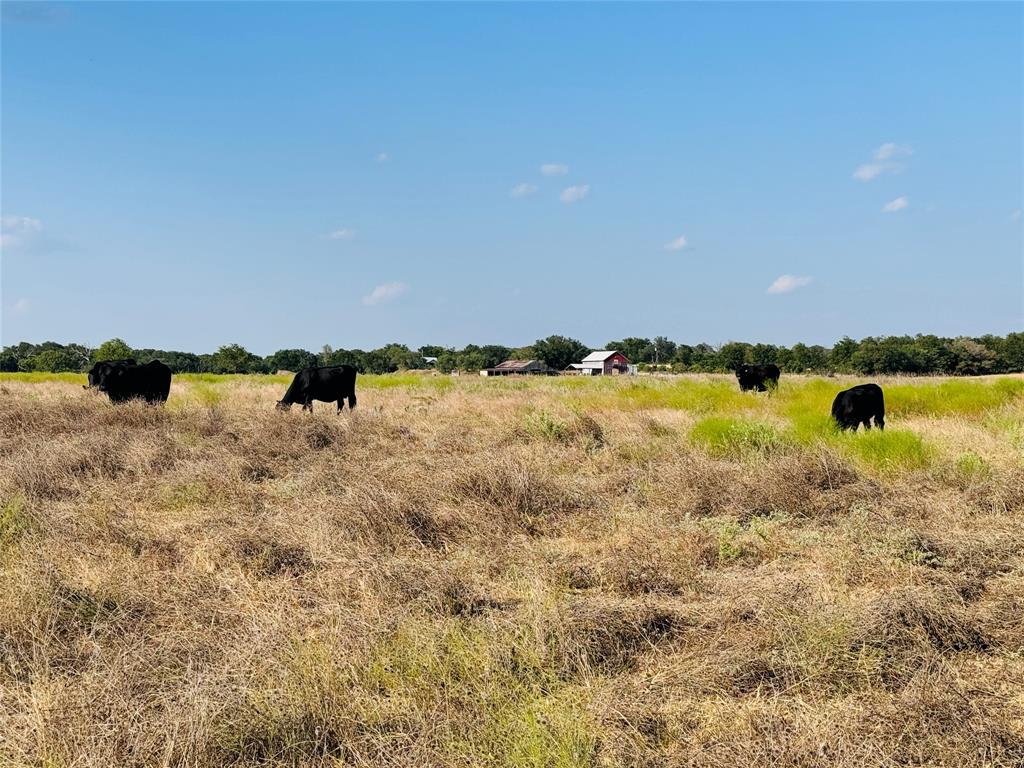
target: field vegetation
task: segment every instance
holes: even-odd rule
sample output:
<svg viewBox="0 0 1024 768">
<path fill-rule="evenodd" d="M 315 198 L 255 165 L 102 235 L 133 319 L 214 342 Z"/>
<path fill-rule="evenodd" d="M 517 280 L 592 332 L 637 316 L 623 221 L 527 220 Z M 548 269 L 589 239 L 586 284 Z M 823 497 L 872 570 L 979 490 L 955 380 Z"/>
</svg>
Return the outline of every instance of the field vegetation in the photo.
<svg viewBox="0 0 1024 768">
<path fill-rule="evenodd" d="M 1021 766 L 1024 749 L 1024 377 L 876 379 L 886 391 L 886 432 L 839 433 L 827 418 L 833 395 L 854 379 L 785 377 L 772 395 L 742 394 L 728 376 L 490 379 L 412 373 L 359 377 L 359 409 L 340 415 L 321 403 L 313 414 L 274 411 L 289 377 L 177 374 L 167 406 L 117 405 L 81 388 L 80 374 L 0 374 L 0 764 L 16 766 L 678 766 Z"/>
</svg>

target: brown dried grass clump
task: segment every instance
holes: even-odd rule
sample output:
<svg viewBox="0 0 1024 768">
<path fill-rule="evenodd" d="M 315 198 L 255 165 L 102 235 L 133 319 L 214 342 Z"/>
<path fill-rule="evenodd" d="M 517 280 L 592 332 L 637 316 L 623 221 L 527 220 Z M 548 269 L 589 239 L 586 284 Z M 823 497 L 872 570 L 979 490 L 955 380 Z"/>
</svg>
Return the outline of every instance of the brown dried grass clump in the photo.
<svg viewBox="0 0 1024 768">
<path fill-rule="evenodd" d="M 931 662 L 932 657 L 968 652 L 988 653 L 992 644 L 970 620 L 955 593 L 904 586 L 871 600 L 863 609 L 854 638 L 853 650 L 870 652 L 885 684 L 905 684 L 916 673 Z"/>
<path fill-rule="evenodd" d="M 574 600 L 563 615 L 559 616 L 557 626 L 550 631 L 549 642 L 554 648 L 558 666 L 564 675 L 579 677 L 621 672 L 631 668 L 638 656 L 654 649 L 683 630 L 687 623 L 682 614 L 664 606 L 642 601 L 595 599 Z"/>
</svg>

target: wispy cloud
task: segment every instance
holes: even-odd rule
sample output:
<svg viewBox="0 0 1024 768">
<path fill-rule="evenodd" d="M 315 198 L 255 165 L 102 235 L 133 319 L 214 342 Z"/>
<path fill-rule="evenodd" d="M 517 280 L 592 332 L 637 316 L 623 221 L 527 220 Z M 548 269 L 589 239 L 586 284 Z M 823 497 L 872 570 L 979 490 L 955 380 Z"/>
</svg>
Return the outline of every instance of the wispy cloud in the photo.
<svg viewBox="0 0 1024 768">
<path fill-rule="evenodd" d="M 510 190 L 510 196 L 514 198 L 520 198 L 532 195 L 538 191 L 538 187 L 535 185 L 527 183 L 519 183 Z"/>
<path fill-rule="evenodd" d="M 883 206 L 882 212 L 887 213 L 895 213 L 906 209 L 909 204 L 907 197 L 901 196 L 890 201 Z"/>
<path fill-rule="evenodd" d="M 813 278 L 808 276 L 797 276 L 785 274 L 778 277 L 767 289 L 767 294 L 781 294 L 788 293 L 808 285 L 813 281 Z"/>
<path fill-rule="evenodd" d="M 883 171 L 883 166 L 879 164 L 862 164 L 855 169 L 852 175 L 854 179 L 861 181 L 868 181 L 880 175 Z"/>
<path fill-rule="evenodd" d="M 27 314 L 31 307 L 31 303 L 29 299 L 24 297 L 18 299 L 12 304 L 11 308 L 12 314 L 22 315 Z"/>
<path fill-rule="evenodd" d="M 43 227 L 41 221 L 32 217 L 11 215 L 0 217 L 0 245 L 4 248 L 13 248 L 24 244 L 42 232 Z"/>
<path fill-rule="evenodd" d="M 862 181 L 869 181 L 883 174 L 892 173 L 897 173 L 903 170 L 905 166 L 901 160 L 912 154 L 913 150 L 909 145 L 887 142 L 876 148 L 872 154 L 871 162 L 859 165 L 852 174 L 853 178 Z"/>
<path fill-rule="evenodd" d="M 378 153 L 375 158 L 376 162 L 381 163 L 386 163 L 390 161 L 390 156 L 388 152 L 383 152 Z"/>
<path fill-rule="evenodd" d="M 688 242 L 686 237 L 681 235 L 677 238 L 665 244 L 663 249 L 670 251 L 679 251 L 685 248 Z"/>
<path fill-rule="evenodd" d="M 876 149 L 874 153 L 874 159 L 879 162 L 888 161 L 898 157 L 909 156 L 912 152 L 912 148 L 908 145 L 902 145 L 891 142 L 887 142 Z"/>
<path fill-rule="evenodd" d="M 354 229 L 347 228 L 343 228 L 332 231 L 325 236 L 327 239 L 339 241 L 343 241 L 352 240 L 356 234 Z"/>
<path fill-rule="evenodd" d="M 568 166 L 564 164 L 552 163 L 547 163 L 540 166 L 541 173 L 545 176 L 563 176 L 567 174 L 569 170 Z"/>
<path fill-rule="evenodd" d="M 362 303 L 367 306 L 373 306 L 385 302 L 391 301 L 403 295 L 409 291 L 409 285 L 399 282 L 390 282 L 376 286 L 368 295 L 363 297 Z"/>
<path fill-rule="evenodd" d="M 560 200 L 564 203 L 573 203 L 583 199 L 589 194 L 590 187 L 587 183 L 583 185 L 571 186 L 563 190 L 560 195 Z"/>
</svg>

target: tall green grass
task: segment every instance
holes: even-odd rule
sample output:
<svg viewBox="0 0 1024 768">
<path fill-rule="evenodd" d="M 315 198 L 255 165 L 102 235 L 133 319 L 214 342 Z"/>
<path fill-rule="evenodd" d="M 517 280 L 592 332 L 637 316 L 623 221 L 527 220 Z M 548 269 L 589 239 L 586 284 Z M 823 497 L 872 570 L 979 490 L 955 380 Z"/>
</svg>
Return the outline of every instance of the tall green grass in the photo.
<svg viewBox="0 0 1024 768">
<path fill-rule="evenodd" d="M 754 454 L 765 454 L 783 447 L 787 441 L 777 428 L 770 424 L 762 422 L 723 417 L 709 417 L 698 421 L 690 430 L 690 441 L 703 448 L 712 456 L 737 458 Z"/>
<path fill-rule="evenodd" d="M 922 469 L 929 465 L 936 452 L 918 435 L 911 431 L 889 429 L 885 431 L 876 430 L 854 433 L 840 433 L 833 442 L 844 452 L 860 463 L 885 474 Z"/>
<path fill-rule="evenodd" d="M 363 387 L 371 389 L 386 389 L 399 388 L 426 389 L 439 392 L 446 392 L 456 386 L 451 376 L 437 376 L 398 372 L 389 374 L 362 374 L 357 377 L 357 387 Z"/>
<path fill-rule="evenodd" d="M 988 381 L 951 379 L 939 382 L 889 385 L 884 388 L 887 414 L 895 416 L 908 415 L 941 416 L 954 415 L 975 416 L 995 409 L 1014 401 L 1024 402 L 1024 379 L 1007 377 Z"/>
<path fill-rule="evenodd" d="M 85 385 L 87 381 L 87 375 L 80 373 L 64 372 L 60 373 L 40 372 L 0 372 L 0 383 L 7 382 L 42 383 L 53 382 Z"/>
</svg>

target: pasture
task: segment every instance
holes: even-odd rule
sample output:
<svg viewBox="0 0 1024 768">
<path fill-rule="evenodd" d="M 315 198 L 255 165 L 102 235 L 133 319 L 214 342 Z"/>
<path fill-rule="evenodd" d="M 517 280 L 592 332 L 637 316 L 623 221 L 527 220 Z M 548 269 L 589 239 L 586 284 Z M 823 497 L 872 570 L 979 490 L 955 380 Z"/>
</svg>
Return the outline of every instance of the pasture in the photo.
<svg viewBox="0 0 1024 768">
<path fill-rule="evenodd" d="M 316 402 L 314 414 L 274 411 L 289 377 L 176 375 L 166 407 L 116 406 L 81 388 L 82 375 L 2 374 L 0 378 L 0 764 L 16 766 L 659 766 L 1020 766 L 1024 756 L 1024 378 L 877 380 L 885 389 L 887 431 L 841 435 L 828 420 L 833 395 L 857 380 L 786 376 L 772 396 L 740 392 L 732 376 L 491 379 L 404 374 L 359 377 L 355 414 Z"/>
</svg>

